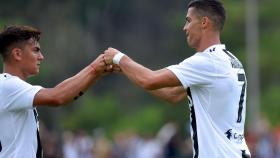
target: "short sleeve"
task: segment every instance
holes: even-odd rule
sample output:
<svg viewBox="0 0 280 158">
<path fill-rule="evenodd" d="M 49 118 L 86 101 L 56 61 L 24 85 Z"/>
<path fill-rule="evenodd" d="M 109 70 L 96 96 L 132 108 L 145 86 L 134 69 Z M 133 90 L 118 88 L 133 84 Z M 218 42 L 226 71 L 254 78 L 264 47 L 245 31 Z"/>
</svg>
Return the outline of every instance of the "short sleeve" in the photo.
<svg viewBox="0 0 280 158">
<path fill-rule="evenodd" d="M 34 86 L 18 78 L 19 77 L 10 76 L 2 82 L 0 95 L 1 103 L 2 104 L 0 108 L 3 110 L 15 110 L 28 109 L 32 109 L 33 107 L 33 101 L 36 94 L 43 87 L 39 86 Z"/>
<path fill-rule="evenodd" d="M 205 86 L 210 85 L 213 81 L 215 74 L 215 70 L 213 65 L 211 62 L 211 60 L 204 56 L 202 56 L 197 53 L 193 56 L 184 60 L 184 61 L 176 65 L 172 65 L 166 68 L 173 72 L 180 81 L 185 89 L 191 86 Z"/>
</svg>

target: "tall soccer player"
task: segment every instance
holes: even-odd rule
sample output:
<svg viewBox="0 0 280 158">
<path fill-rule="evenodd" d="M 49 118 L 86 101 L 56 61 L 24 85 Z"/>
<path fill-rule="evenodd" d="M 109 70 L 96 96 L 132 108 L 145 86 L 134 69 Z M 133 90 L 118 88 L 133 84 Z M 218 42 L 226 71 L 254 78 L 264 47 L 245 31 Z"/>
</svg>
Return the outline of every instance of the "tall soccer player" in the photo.
<svg viewBox="0 0 280 158">
<path fill-rule="evenodd" d="M 111 47 L 105 51 L 105 60 L 107 64 L 117 64 L 125 75 L 133 82 L 144 89 L 151 91 L 151 93 L 161 98 L 171 102 L 177 102 L 182 100 L 188 96 L 190 112 L 191 128 L 191 134 L 193 142 L 193 158 L 250 158 L 250 154 L 244 138 L 244 131 L 246 100 L 246 79 L 243 67 L 239 60 L 221 43 L 220 36 L 225 20 L 225 11 L 223 5 L 218 0 L 193 0 L 189 2 L 187 9 L 186 23 L 183 29 L 186 34 L 188 45 L 196 50 L 195 54 L 176 65 L 173 65 L 157 71 L 153 71 L 137 63 L 126 55 Z"/>
<path fill-rule="evenodd" d="M 95 83 L 97 79 L 101 76 L 106 69 L 106 66 L 103 59 L 103 54 L 74 76 L 65 80 L 53 88 L 44 88 L 40 86 L 35 86 L 31 85 L 24 80 L 33 75 L 37 75 L 39 72 L 40 65 L 44 58 L 41 51 L 39 40 L 41 32 L 34 28 L 27 26 L 9 26 L 0 33 L 0 52 L 3 58 L 3 72 L 0 76 L 0 158 L 42 158 L 42 147 L 41 147 L 39 134 L 36 107 L 47 105 L 57 107 L 70 102 L 82 95 L 89 86 Z"/>
</svg>

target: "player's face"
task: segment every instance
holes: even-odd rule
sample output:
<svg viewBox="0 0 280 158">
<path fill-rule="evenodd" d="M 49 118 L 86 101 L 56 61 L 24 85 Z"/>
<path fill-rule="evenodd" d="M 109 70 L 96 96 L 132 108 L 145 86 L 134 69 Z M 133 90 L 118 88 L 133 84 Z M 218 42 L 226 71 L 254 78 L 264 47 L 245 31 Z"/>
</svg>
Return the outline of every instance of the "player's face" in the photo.
<svg viewBox="0 0 280 158">
<path fill-rule="evenodd" d="M 186 17 L 186 23 L 183 29 L 185 32 L 187 37 L 187 41 L 190 47 L 194 48 L 198 48 L 200 44 L 201 40 L 202 32 L 201 18 L 198 17 L 196 13 L 197 13 L 195 9 L 196 8 L 191 7 L 190 9 L 189 7 Z"/>
<path fill-rule="evenodd" d="M 32 39 L 31 39 L 27 41 L 27 43 L 22 50 L 22 59 L 21 63 L 22 73 L 23 73 L 25 77 L 29 77 L 29 76 L 38 74 L 41 62 L 44 58 L 44 56 L 42 55 L 39 42 L 36 41 Z"/>
</svg>

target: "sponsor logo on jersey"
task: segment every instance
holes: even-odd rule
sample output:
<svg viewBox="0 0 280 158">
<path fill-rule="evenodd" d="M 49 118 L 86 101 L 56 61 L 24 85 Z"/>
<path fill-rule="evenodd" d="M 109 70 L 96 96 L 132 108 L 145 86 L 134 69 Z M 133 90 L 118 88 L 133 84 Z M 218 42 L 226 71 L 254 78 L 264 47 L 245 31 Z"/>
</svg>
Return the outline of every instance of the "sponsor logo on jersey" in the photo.
<svg viewBox="0 0 280 158">
<path fill-rule="evenodd" d="M 234 140 L 235 142 L 240 143 L 243 141 L 244 137 L 244 135 L 239 133 L 234 133 L 232 129 L 230 129 L 225 132 L 226 137 L 230 140 Z"/>
<path fill-rule="evenodd" d="M 225 132 L 227 138 L 230 140 L 232 136 L 232 129 L 229 129 L 229 130 Z"/>
</svg>

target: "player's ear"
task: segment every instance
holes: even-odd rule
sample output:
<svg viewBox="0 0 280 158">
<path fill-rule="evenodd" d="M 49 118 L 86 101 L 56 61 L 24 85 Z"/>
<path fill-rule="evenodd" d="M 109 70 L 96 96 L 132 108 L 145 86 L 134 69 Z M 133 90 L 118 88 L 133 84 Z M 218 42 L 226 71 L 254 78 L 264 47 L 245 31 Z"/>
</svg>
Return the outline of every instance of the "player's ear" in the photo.
<svg viewBox="0 0 280 158">
<path fill-rule="evenodd" d="M 208 27 L 209 27 L 210 23 L 210 19 L 209 18 L 205 16 L 206 17 L 202 17 L 201 22 L 202 28 L 204 29 Z"/>
<path fill-rule="evenodd" d="M 21 49 L 19 48 L 13 48 L 11 51 L 11 56 L 14 60 L 18 61 L 22 60 L 22 53 L 23 53 Z"/>
</svg>

